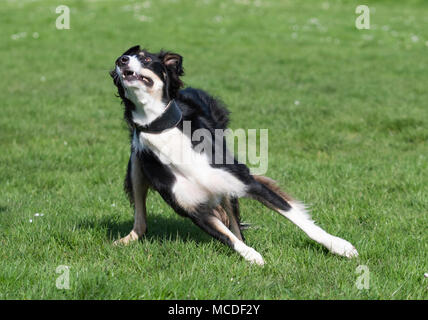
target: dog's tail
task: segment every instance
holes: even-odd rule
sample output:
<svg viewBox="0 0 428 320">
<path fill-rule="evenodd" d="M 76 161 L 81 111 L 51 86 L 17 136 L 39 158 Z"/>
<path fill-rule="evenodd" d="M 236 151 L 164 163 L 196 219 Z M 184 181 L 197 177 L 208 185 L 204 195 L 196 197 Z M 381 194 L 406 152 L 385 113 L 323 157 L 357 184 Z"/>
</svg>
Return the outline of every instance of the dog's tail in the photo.
<svg viewBox="0 0 428 320">
<path fill-rule="evenodd" d="M 251 185 L 249 193 L 251 197 L 257 200 L 265 205 L 270 208 L 276 211 L 282 211 L 286 212 L 291 210 L 293 207 L 297 207 L 298 201 L 295 200 L 289 195 L 280 189 L 280 188 L 274 180 L 268 177 L 256 175 L 253 175 L 253 179 L 257 182 Z"/>
<path fill-rule="evenodd" d="M 257 175 L 253 175 L 253 178 L 262 185 L 268 190 L 276 196 L 279 196 L 284 201 L 283 206 L 290 206 L 290 203 L 294 201 L 292 197 L 283 191 L 281 190 L 276 181 L 268 177 Z M 264 200 L 262 201 L 266 204 L 265 205 L 269 206 L 271 205 L 268 201 Z"/>
<path fill-rule="evenodd" d="M 250 186 L 248 193 L 249 196 L 257 200 L 285 217 L 302 229 L 310 238 L 323 245 L 334 253 L 348 257 L 353 257 L 358 255 L 356 249 L 347 241 L 329 234 L 314 223 L 309 214 L 305 205 L 293 198 L 281 190 L 274 180 L 267 177 L 254 175 L 254 181 Z"/>
</svg>

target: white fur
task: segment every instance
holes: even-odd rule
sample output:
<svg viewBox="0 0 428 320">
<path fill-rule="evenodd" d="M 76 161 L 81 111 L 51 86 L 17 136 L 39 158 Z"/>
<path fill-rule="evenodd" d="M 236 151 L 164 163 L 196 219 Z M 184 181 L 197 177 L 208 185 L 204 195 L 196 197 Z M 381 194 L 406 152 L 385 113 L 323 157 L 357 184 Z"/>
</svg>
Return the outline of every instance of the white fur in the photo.
<svg viewBox="0 0 428 320">
<path fill-rule="evenodd" d="M 305 208 L 302 204 L 295 202 L 291 202 L 292 209 L 288 211 L 278 210 L 281 215 L 282 215 L 298 226 L 301 229 L 313 240 L 323 245 L 333 253 L 350 258 L 358 256 L 358 252 L 352 244 L 345 240 L 334 236 L 328 233 L 314 223 L 310 216 L 307 212 Z"/>
<path fill-rule="evenodd" d="M 177 128 L 173 128 L 158 134 L 140 133 L 140 143 L 149 147 L 151 151 L 155 153 L 163 163 L 169 167 L 177 180 L 171 188 L 179 204 L 185 208 L 191 209 L 198 205 L 208 201 L 214 204 L 218 204 L 222 196 L 227 195 L 235 197 L 239 197 L 244 195 L 246 190 L 245 184 L 227 171 L 220 169 L 211 167 L 207 156 L 203 154 L 195 152 L 189 137 Z"/>
<path fill-rule="evenodd" d="M 248 246 L 243 242 L 239 240 L 234 244 L 233 249 L 236 251 L 245 259 L 251 263 L 255 263 L 261 266 L 263 266 L 264 265 L 264 261 L 262 256 L 254 249 Z"/>
<path fill-rule="evenodd" d="M 128 56 L 130 59 L 128 65 L 127 65 L 129 69 L 135 72 L 139 72 L 141 68 L 141 64 L 137 57 L 135 56 Z"/>
<path fill-rule="evenodd" d="M 216 218 L 215 217 L 212 221 L 216 228 L 224 234 L 231 240 L 233 249 L 241 255 L 245 259 L 251 263 L 255 263 L 261 266 L 264 266 L 264 261 L 261 255 L 254 249 L 248 246 L 242 241 L 237 238 L 221 221 Z"/>
<path fill-rule="evenodd" d="M 141 142 L 135 130 L 134 130 L 133 134 L 132 143 L 131 141 L 133 150 L 137 151 L 138 152 L 142 152 L 145 147 Z"/>
</svg>

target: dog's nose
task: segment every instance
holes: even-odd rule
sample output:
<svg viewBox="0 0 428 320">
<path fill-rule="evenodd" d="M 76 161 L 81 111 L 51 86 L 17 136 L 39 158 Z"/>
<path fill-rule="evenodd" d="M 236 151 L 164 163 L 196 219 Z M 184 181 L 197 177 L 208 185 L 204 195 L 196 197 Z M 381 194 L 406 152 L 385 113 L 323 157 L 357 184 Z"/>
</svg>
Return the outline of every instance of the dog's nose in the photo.
<svg viewBox="0 0 428 320">
<path fill-rule="evenodd" d="M 130 59 L 129 60 L 129 56 L 125 55 L 121 56 L 117 61 L 117 65 L 122 66 L 124 66 L 128 64 Z"/>
</svg>

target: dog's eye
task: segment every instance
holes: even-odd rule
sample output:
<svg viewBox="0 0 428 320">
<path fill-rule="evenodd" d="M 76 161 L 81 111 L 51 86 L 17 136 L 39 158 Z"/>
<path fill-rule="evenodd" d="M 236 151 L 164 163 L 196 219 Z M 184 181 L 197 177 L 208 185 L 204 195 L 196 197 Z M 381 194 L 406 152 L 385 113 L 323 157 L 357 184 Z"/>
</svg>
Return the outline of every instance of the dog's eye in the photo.
<svg viewBox="0 0 428 320">
<path fill-rule="evenodd" d="M 146 57 L 144 60 L 144 62 L 151 62 L 152 60 L 150 57 Z"/>
</svg>

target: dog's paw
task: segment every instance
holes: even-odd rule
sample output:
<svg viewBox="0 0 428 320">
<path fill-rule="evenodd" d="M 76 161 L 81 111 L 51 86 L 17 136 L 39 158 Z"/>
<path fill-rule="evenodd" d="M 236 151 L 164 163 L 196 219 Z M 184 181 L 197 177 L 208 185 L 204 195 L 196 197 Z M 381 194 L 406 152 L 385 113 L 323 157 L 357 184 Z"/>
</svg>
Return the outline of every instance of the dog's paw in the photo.
<svg viewBox="0 0 428 320">
<path fill-rule="evenodd" d="M 358 253 L 355 247 L 349 242 L 341 238 L 332 236 L 332 238 L 328 247 L 328 248 L 332 253 L 343 256 L 349 258 L 351 258 L 358 257 Z"/>
<path fill-rule="evenodd" d="M 264 265 L 264 261 L 262 257 L 257 251 L 250 247 L 249 247 L 242 242 L 239 242 L 235 244 L 234 248 L 244 259 L 248 261 L 252 264 L 256 264 L 262 266 Z"/>
<path fill-rule="evenodd" d="M 113 245 L 127 245 L 134 241 L 138 240 L 139 238 L 135 231 L 131 231 L 128 235 L 124 237 L 113 242 Z"/>
<path fill-rule="evenodd" d="M 254 249 L 249 247 L 250 250 L 249 251 L 246 256 L 243 257 L 252 264 L 254 264 L 254 263 L 260 266 L 263 266 L 264 264 L 265 263 L 263 258 L 260 253 L 259 253 L 255 250 Z"/>
</svg>

